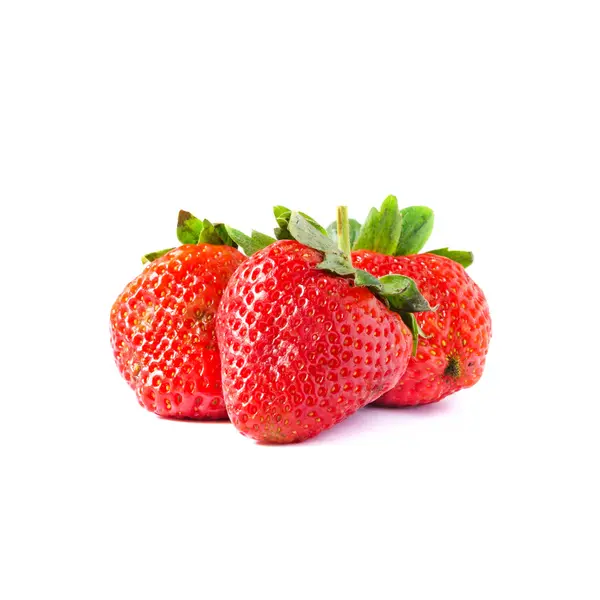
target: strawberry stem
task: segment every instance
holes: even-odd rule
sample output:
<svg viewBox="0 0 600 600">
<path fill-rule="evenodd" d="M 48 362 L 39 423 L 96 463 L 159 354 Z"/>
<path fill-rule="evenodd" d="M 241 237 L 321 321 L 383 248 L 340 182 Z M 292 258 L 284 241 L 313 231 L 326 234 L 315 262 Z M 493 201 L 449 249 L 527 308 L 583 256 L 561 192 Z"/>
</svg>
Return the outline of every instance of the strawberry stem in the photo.
<svg viewBox="0 0 600 600">
<path fill-rule="evenodd" d="M 350 233 L 350 226 L 347 206 L 337 206 L 337 239 L 339 248 L 350 260 L 351 256 Z"/>
</svg>

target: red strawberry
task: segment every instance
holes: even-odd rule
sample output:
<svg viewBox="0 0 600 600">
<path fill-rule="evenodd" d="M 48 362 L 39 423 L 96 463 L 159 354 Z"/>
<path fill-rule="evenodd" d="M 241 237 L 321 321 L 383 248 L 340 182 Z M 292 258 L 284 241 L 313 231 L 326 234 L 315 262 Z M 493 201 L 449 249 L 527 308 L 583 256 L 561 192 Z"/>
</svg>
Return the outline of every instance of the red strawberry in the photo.
<svg viewBox="0 0 600 600">
<path fill-rule="evenodd" d="M 227 417 L 223 402 L 220 375 L 220 363 L 214 327 L 214 317 L 225 286 L 236 269 L 246 258 L 231 246 L 200 243 L 195 245 L 186 244 L 166 252 L 160 252 L 146 257 L 160 256 L 151 262 L 141 274 L 128 285 L 113 305 L 111 313 L 111 340 L 117 365 L 122 375 L 136 393 L 140 404 L 152 412 L 165 417 L 200 419 L 218 419 Z M 187 213 L 181 213 L 178 234 L 180 240 L 200 239 L 202 230 L 205 237 L 217 241 L 216 229 L 208 222 L 202 223 Z"/>
<path fill-rule="evenodd" d="M 223 296 L 217 316 L 217 337 L 221 353 L 223 390 L 227 411 L 233 423 L 242 433 L 259 441 L 285 443 L 306 440 L 339 422 L 395 386 L 408 362 L 412 340 L 408 329 L 399 316 L 390 310 L 371 290 L 376 290 L 385 301 L 408 310 L 429 308 L 408 278 L 389 278 L 382 282 L 352 268 L 347 256 L 299 214 L 293 212 L 286 220 L 290 235 L 312 247 L 293 240 L 280 241 L 253 255 L 232 277 Z M 396 290 L 401 282 L 402 294 Z"/>
<path fill-rule="evenodd" d="M 405 275 L 413 279 L 423 295 L 437 311 L 415 315 L 411 327 L 413 333 L 421 331 L 416 355 L 411 358 L 407 369 L 396 387 L 383 395 L 375 404 L 398 406 L 424 404 L 438 401 L 452 393 L 475 384 L 482 375 L 491 334 L 491 323 L 488 305 L 482 291 L 471 279 L 461 265 L 468 266 L 472 261 L 472 253 L 451 251 L 446 248 L 423 254 L 416 254 L 427 241 L 433 226 L 433 212 L 425 207 L 408 207 L 398 212 L 396 197 L 390 196 L 384 202 L 380 210 L 372 209 L 365 223 L 356 234 L 352 256 L 353 265 L 379 277 L 392 273 Z M 406 253 L 410 256 L 392 256 Z"/>
<path fill-rule="evenodd" d="M 399 406 L 422 404 L 438 401 L 450 394 L 475 384 L 481 377 L 491 336 L 491 323 L 489 310 L 484 294 L 461 265 L 446 257 L 427 253 L 409 256 L 389 256 L 362 250 L 352 252 L 354 265 L 378 277 L 391 273 L 399 273 L 414 279 L 421 292 L 432 306 L 437 306 L 437 311 L 415 315 L 418 323 L 426 337 L 420 337 L 416 356 L 412 357 L 406 371 L 397 386 L 382 396 L 375 404 Z"/>
</svg>

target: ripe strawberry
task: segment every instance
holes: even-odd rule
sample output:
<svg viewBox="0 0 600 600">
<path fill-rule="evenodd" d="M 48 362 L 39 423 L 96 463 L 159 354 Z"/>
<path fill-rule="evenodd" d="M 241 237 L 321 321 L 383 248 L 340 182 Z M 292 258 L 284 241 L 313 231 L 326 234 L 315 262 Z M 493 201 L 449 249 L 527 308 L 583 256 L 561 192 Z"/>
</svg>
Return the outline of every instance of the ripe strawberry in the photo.
<svg viewBox="0 0 600 600">
<path fill-rule="evenodd" d="M 484 294 L 468 275 L 464 267 L 472 263 L 472 253 L 442 249 L 423 254 L 418 254 L 430 235 L 433 224 L 433 212 L 425 207 L 411 207 L 398 211 L 395 197 L 390 196 L 384 202 L 380 211 L 373 209 L 356 238 L 352 258 L 354 265 L 377 277 L 392 273 L 400 273 L 413 279 L 423 295 L 434 308 L 434 312 L 417 314 L 412 329 L 421 333 L 418 348 L 397 386 L 383 395 L 374 404 L 400 406 L 424 404 L 438 401 L 450 394 L 475 384 L 481 377 L 491 336 L 491 323 L 489 310 Z M 409 254 L 409 256 L 392 256 L 392 254 Z"/>
<path fill-rule="evenodd" d="M 113 305 L 111 313 L 111 340 L 118 369 L 137 395 L 139 403 L 150 411 L 165 417 L 199 419 L 218 419 L 227 417 L 222 397 L 219 356 L 214 327 L 214 317 L 222 294 L 229 279 L 245 257 L 233 247 L 208 243 L 185 244 L 177 248 L 146 255 L 145 260 L 152 260 L 145 270 L 128 285 Z M 179 241 L 196 241 L 209 240 L 215 243 L 232 242 L 221 227 L 200 221 L 188 213 L 181 212 L 178 227 Z"/>
<path fill-rule="evenodd" d="M 437 306 L 437 311 L 416 315 L 416 319 L 425 336 L 420 338 L 416 356 L 411 358 L 407 369 L 396 387 L 382 396 L 374 404 L 397 406 L 414 405 L 435 402 L 461 389 L 475 385 L 482 375 L 491 335 L 491 323 L 489 310 L 484 294 L 461 265 L 446 257 L 427 253 L 409 256 L 388 256 L 363 250 L 352 252 L 353 264 L 378 277 L 391 273 L 399 273 L 414 279 L 419 289 L 432 306 Z"/>
<path fill-rule="evenodd" d="M 352 268 L 347 255 L 298 213 L 290 213 L 285 220 L 285 230 L 296 239 L 279 241 L 253 255 L 232 277 L 223 296 L 217 315 L 217 337 L 221 353 L 223 389 L 226 407 L 231 420 L 240 432 L 259 441 L 278 443 L 298 442 L 312 437 L 339 422 L 395 386 L 408 362 L 412 342 L 409 330 L 399 316 L 386 307 L 384 301 L 399 311 L 428 310 L 428 306 L 410 279 L 402 277 L 388 277 L 380 281 Z"/>
</svg>

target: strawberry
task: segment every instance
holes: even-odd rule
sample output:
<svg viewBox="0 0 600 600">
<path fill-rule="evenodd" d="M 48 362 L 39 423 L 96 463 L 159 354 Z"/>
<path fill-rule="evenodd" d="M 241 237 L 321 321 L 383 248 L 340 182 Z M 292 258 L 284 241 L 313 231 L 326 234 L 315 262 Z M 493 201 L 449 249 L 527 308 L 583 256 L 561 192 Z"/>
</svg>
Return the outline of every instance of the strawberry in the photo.
<svg viewBox="0 0 600 600">
<path fill-rule="evenodd" d="M 180 247 L 146 255 L 142 261 L 151 263 L 128 285 L 112 306 L 110 322 L 112 345 L 117 366 L 122 375 L 135 392 L 141 405 L 160 416 L 178 418 L 201 419 L 218 419 L 227 417 L 222 396 L 220 373 L 220 362 L 214 327 L 214 318 L 221 296 L 230 277 L 245 258 L 239 251 L 223 242 L 234 244 L 222 226 L 201 221 L 181 210 L 177 229 L 178 237 L 184 244 Z"/>
<path fill-rule="evenodd" d="M 285 238 L 253 254 L 230 279 L 217 313 L 217 338 L 221 353 L 223 389 L 226 408 L 232 422 L 241 433 L 262 442 L 281 443 L 299 442 L 311 438 L 344 419 L 394 387 L 408 364 L 412 342 L 410 331 L 396 312 L 406 314 L 430 308 L 409 277 L 388 276 L 380 280 L 352 267 L 349 258 L 349 244 L 345 234 L 340 249 L 302 214 L 288 212 L 282 215 L 279 235 Z M 348 229 L 342 209 L 339 214 L 342 233 Z M 233 238 L 240 240 L 235 231 L 229 230 Z"/>
<path fill-rule="evenodd" d="M 438 306 L 434 312 L 417 315 L 416 319 L 425 337 L 420 338 L 416 356 L 412 357 L 404 374 L 397 386 L 378 399 L 375 404 L 397 406 L 424 404 L 438 401 L 459 390 L 474 385 L 482 375 L 491 334 L 491 323 L 489 310 L 484 294 L 460 264 L 448 258 L 429 253 L 407 256 L 388 256 L 363 250 L 352 252 L 353 261 L 355 265 L 378 277 L 391 273 L 400 273 L 414 279 L 422 293 L 432 306 Z"/>
<path fill-rule="evenodd" d="M 446 248 L 418 254 L 430 235 L 433 224 L 433 212 L 425 207 L 409 207 L 398 212 L 396 198 L 390 196 L 384 202 L 380 211 L 373 208 L 364 225 L 356 235 L 352 257 L 354 265 L 377 277 L 398 272 L 413 279 L 423 295 L 434 308 L 434 312 L 415 314 L 412 329 L 421 335 L 416 355 L 411 358 L 405 372 L 396 387 L 382 395 L 374 404 L 393 406 L 419 405 L 438 401 L 459 390 L 474 385 L 482 375 L 491 335 L 491 323 L 489 309 L 483 292 L 469 276 L 464 268 L 472 263 L 472 254 L 468 252 L 451 251 Z"/>
</svg>

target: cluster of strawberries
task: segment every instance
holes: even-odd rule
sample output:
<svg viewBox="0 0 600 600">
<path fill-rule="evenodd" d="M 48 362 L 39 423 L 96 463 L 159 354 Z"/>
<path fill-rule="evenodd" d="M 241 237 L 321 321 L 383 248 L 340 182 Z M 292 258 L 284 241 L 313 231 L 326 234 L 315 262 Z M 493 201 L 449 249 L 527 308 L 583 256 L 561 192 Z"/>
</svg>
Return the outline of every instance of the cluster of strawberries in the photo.
<svg viewBox="0 0 600 600">
<path fill-rule="evenodd" d="M 473 258 L 471 253 L 444 248 L 419 254 L 433 230 L 433 212 L 428 207 L 414 206 L 399 210 L 395 196 L 387 197 L 380 209 L 372 208 L 363 224 L 348 218 L 346 207 L 338 207 L 338 220 L 325 229 L 307 215 L 277 205 L 274 210 L 277 225 L 274 238 L 254 231 L 249 236 L 228 226 L 199 219 L 181 210 L 176 231 L 182 246 L 145 255 L 146 268 L 119 296 L 111 310 L 111 339 L 117 366 L 143 407 L 163 417 L 179 419 L 229 419 L 241 433 L 262 442 L 285 443 L 304 441 L 335 425 L 368 403 L 390 406 L 419 405 L 438 401 L 457 390 L 474 385 L 482 375 L 491 334 L 490 312 L 482 291 L 465 272 Z"/>
</svg>

